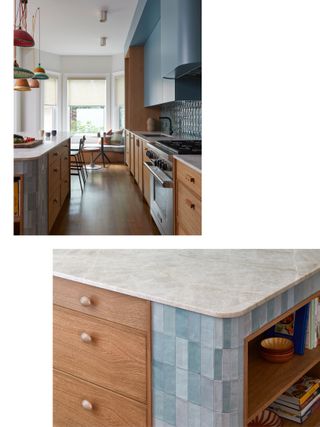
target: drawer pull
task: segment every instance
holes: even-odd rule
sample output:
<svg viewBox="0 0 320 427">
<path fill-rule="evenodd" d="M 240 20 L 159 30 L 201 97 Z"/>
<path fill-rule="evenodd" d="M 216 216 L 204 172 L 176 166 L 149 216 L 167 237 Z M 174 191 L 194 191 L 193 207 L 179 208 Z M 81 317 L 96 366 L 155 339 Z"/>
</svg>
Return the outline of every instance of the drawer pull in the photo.
<svg viewBox="0 0 320 427">
<path fill-rule="evenodd" d="M 90 306 L 91 304 L 91 300 L 90 298 L 86 296 L 82 296 L 80 299 L 80 304 L 84 306 Z M 67 182 L 66 180 L 65 182 Z"/>
<path fill-rule="evenodd" d="M 56 199 L 53 200 L 54 203 L 58 203 L 58 200 Z"/>
<path fill-rule="evenodd" d="M 91 336 L 88 334 L 84 332 L 82 332 L 80 336 L 81 341 L 85 343 L 90 343 L 92 340 Z"/>
<path fill-rule="evenodd" d="M 195 183 L 195 178 L 189 175 L 186 175 L 186 180 L 191 183 Z"/>
<path fill-rule="evenodd" d="M 91 410 L 93 409 L 93 405 L 87 400 L 83 400 L 81 403 L 82 407 L 86 410 Z"/>
<path fill-rule="evenodd" d="M 53 154 L 54 156 L 58 156 L 59 153 L 58 152 L 54 152 Z"/>
<path fill-rule="evenodd" d="M 56 168 L 55 167 L 54 172 L 58 172 L 58 169 Z"/>
<path fill-rule="evenodd" d="M 190 201 L 191 200 L 186 199 L 186 203 L 191 209 L 195 210 L 195 204 Z"/>
</svg>

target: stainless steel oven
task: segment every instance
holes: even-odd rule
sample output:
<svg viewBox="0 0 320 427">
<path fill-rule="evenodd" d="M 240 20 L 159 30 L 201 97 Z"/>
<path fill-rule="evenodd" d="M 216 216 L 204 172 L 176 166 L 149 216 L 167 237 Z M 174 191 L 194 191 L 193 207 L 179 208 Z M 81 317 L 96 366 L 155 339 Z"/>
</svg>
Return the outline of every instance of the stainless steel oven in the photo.
<svg viewBox="0 0 320 427">
<path fill-rule="evenodd" d="M 143 163 L 150 173 L 150 212 L 161 234 L 166 235 L 173 235 L 173 182 L 172 177 L 168 176 L 164 171 L 157 166 L 152 161 L 148 161 Z"/>
</svg>

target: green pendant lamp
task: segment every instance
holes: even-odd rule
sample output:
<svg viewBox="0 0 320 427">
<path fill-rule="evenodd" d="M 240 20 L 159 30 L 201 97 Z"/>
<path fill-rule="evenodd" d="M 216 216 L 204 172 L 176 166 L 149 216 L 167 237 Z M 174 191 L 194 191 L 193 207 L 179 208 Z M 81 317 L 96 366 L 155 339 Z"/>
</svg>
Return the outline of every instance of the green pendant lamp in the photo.
<svg viewBox="0 0 320 427">
<path fill-rule="evenodd" d="M 38 80 L 45 80 L 49 78 L 45 71 L 45 70 L 42 66 L 41 68 L 40 55 L 40 9 L 38 6 L 37 11 L 39 14 L 39 50 L 39 61 L 38 68 L 37 66 L 34 70 L 34 76 L 31 78 Z"/>
<path fill-rule="evenodd" d="M 16 60 L 14 62 L 14 79 L 24 79 L 31 78 L 34 76 L 34 72 L 25 68 L 19 66 Z"/>
</svg>

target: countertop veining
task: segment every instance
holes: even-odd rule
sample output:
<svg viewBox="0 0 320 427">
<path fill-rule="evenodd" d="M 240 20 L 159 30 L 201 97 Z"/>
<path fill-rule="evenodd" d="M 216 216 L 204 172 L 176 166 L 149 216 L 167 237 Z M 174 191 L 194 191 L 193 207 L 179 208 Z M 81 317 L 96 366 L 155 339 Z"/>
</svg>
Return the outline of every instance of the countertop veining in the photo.
<svg viewBox="0 0 320 427">
<path fill-rule="evenodd" d="M 16 161 L 35 160 L 46 154 L 58 145 L 70 138 L 71 138 L 72 134 L 68 132 L 57 132 L 56 136 L 52 136 L 49 138 L 43 137 L 44 142 L 41 144 L 33 148 L 14 148 L 14 160 Z M 31 132 L 19 132 L 19 135 L 25 136 L 38 137 Z"/>
<path fill-rule="evenodd" d="M 242 315 L 308 278 L 320 272 L 320 250 L 54 250 L 54 275 L 149 300 L 217 317 L 236 317 Z"/>
</svg>

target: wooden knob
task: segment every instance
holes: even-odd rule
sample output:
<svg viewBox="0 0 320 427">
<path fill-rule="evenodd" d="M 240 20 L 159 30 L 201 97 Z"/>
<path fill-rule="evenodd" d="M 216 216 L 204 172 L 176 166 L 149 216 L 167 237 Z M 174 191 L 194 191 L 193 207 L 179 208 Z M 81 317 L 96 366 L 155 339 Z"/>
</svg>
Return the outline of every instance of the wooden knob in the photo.
<svg viewBox="0 0 320 427">
<path fill-rule="evenodd" d="M 90 343 L 92 340 L 91 336 L 85 332 L 82 332 L 80 336 L 81 341 L 85 343 Z"/>
<path fill-rule="evenodd" d="M 195 208 L 195 204 L 193 203 L 188 199 L 185 200 L 185 201 L 188 206 L 192 209 L 194 210 Z"/>
<path fill-rule="evenodd" d="M 80 299 L 80 304 L 84 306 L 90 306 L 91 304 L 91 300 L 90 298 L 86 296 L 82 296 Z M 67 182 L 66 180 L 65 182 Z"/>
<path fill-rule="evenodd" d="M 90 401 L 86 400 L 83 400 L 81 403 L 82 407 L 87 410 L 92 410 L 93 408 L 93 406 Z"/>
</svg>

